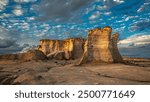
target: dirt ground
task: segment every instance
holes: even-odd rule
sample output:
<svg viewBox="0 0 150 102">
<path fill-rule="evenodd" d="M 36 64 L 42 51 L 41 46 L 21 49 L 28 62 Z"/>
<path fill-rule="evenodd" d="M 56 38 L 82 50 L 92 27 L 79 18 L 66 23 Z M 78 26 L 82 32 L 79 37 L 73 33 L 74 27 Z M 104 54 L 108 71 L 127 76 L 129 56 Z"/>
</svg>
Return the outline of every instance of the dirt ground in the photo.
<svg viewBox="0 0 150 102">
<path fill-rule="evenodd" d="M 85 64 L 81 66 L 75 66 L 74 63 L 76 61 L 64 61 L 66 60 L 60 61 L 56 60 L 38 61 L 29 61 L 25 62 L 8 60 L 0 60 L 0 84 L 15 85 L 67 85 L 141 85 L 145 85 L 150 84 L 150 59 L 136 59 L 124 58 L 125 62 L 126 63 L 120 64 L 113 64 L 99 63 Z"/>
</svg>

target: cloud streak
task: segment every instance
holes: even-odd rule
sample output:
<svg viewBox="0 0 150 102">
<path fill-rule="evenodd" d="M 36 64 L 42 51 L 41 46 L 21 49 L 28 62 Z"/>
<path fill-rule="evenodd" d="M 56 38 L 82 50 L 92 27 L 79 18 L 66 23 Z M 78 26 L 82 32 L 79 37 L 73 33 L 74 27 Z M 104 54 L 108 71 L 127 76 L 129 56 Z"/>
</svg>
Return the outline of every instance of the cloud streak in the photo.
<svg viewBox="0 0 150 102">
<path fill-rule="evenodd" d="M 14 40 L 6 39 L 0 39 L 0 48 L 6 48 L 11 46 L 15 44 L 15 41 Z"/>
<path fill-rule="evenodd" d="M 150 35 L 133 35 L 135 36 L 131 36 L 126 39 L 120 41 L 119 44 L 121 46 L 125 45 L 130 46 L 130 45 L 139 46 L 143 45 L 150 44 Z"/>
<path fill-rule="evenodd" d="M 150 35 L 140 35 L 142 34 L 138 35 L 139 34 L 129 37 L 126 39 L 119 41 L 118 45 L 119 47 L 119 49 L 122 55 L 126 56 L 135 57 L 150 58 L 150 52 L 149 54 L 150 46 Z"/>
<path fill-rule="evenodd" d="M 142 31 L 146 29 L 150 29 L 150 20 L 140 20 L 142 21 L 138 21 L 132 24 L 134 25 L 131 27 L 131 30 L 135 30 L 133 31 L 137 30 Z"/>
<path fill-rule="evenodd" d="M 0 0 L 0 11 L 4 10 L 7 4 L 8 4 L 8 0 Z"/>
</svg>

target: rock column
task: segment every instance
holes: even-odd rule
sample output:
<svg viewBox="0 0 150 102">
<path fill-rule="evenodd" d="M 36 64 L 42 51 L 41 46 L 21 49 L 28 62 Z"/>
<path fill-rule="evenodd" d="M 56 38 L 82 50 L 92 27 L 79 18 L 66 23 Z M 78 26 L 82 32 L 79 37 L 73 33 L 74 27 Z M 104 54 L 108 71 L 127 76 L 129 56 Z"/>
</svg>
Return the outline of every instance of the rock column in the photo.
<svg viewBox="0 0 150 102">
<path fill-rule="evenodd" d="M 115 62 L 119 62 L 123 61 L 121 60 L 122 58 L 117 47 L 118 36 L 117 38 L 116 35 L 113 35 L 111 38 L 112 28 L 110 27 L 104 27 L 103 29 L 97 28 L 94 29 L 89 31 L 88 34 L 88 38 L 85 44 L 84 49 L 84 53 L 81 59 L 78 64 L 93 62 L 102 62 L 111 63 Z"/>
<path fill-rule="evenodd" d="M 114 62 L 118 63 L 119 62 L 123 62 L 122 56 L 120 55 L 117 44 L 118 43 L 118 39 L 119 35 L 120 34 L 116 33 L 112 35 L 112 40 L 113 54 Z"/>
</svg>

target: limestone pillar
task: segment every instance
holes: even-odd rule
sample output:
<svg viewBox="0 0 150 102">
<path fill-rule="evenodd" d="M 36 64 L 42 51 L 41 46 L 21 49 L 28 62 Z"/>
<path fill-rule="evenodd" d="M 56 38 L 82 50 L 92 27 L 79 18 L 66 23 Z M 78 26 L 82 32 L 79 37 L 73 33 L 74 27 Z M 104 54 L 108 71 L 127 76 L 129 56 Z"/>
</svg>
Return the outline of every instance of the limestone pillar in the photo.
<svg viewBox="0 0 150 102">
<path fill-rule="evenodd" d="M 120 55 L 117 44 L 118 43 L 118 39 L 119 35 L 120 34 L 116 33 L 112 35 L 112 42 L 113 50 L 113 54 L 114 62 L 123 62 L 122 56 Z"/>
<path fill-rule="evenodd" d="M 119 35 L 113 35 L 111 39 L 112 28 L 110 27 L 104 27 L 103 29 L 97 28 L 94 29 L 89 31 L 88 34 L 88 38 L 84 46 L 84 51 L 83 55 L 78 64 L 93 62 L 106 62 L 106 63 L 121 62 L 122 60 L 122 58 L 120 54 L 117 46 L 118 36 Z"/>
</svg>

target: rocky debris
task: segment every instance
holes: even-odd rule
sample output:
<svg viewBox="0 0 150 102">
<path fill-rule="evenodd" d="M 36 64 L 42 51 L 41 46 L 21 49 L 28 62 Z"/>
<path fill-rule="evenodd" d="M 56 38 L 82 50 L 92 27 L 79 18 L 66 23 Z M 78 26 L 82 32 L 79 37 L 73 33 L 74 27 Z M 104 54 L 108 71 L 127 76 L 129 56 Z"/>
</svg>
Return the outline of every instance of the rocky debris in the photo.
<svg viewBox="0 0 150 102">
<path fill-rule="evenodd" d="M 74 38 L 69 38 L 71 39 L 59 40 L 54 40 L 46 39 L 40 40 L 40 45 L 38 46 L 38 50 L 42 51 L 46 56 L 47 54 L 49 58 L 60 59 L 76 59 L 81 57 L 84 51 L 83 48 L 85 40 L 86 39 Z"/>
<path fill-rule="evenodd" d="M 24 53 L 12 54 L 0 55 L 0 59 L 5 60 L 19 60 L 24 61 L 37 60 L 43 60 L 47 59 L 46 55 L 41 51 L 37 50 L 30 50 Z"/>
<path fill-rule="evenodd" d="M 117 45 L 118 38 L 118 34 L 116 34 L 112 36 L 111 37 L 112 29 L 112 28 L 107 26 L 107 27 L 102 28 L 104 29 L 99 28 L 95 28 L 95 29 L 89 31 L 88 34 L 88 38 L 84 46 L 84 53 L 81 59 L 78 64 L 86 63 L 91 62 L 104 62 L 109 63 L 118 62 L 122 62 L 122 58 L 118 50 Z"/>
<path fill-rule="evenodd" d="M 57 52 L 53 52 L 47 55 L 48 60 L 49 59 L 53 59 L 60 60 L 67 59 L 67 57 L 65 57 L 65 52 L 63 51 L 55 51 Z"/>
</svg>

